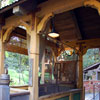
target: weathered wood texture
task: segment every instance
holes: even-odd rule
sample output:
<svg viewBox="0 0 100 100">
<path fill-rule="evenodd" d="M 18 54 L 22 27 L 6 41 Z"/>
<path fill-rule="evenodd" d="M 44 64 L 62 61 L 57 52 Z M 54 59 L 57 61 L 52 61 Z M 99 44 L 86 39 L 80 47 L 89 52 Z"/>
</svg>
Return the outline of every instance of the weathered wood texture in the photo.
<svg viewBox="0 0 100 100">
<path fill-rule="evenodd" d="M 68 91 L 75 88 L 75 86 L 74 85 L 69 83 L 70 84 L 66 83 L 68 84 L 47 84 L 39 85 L 39 96 L 43 96 L 50 95 L 55 93 L 59 93 L 63 92 Z"/>
<path fill-rule="evenodd" d="M 36 32 L 37 26 L 37 18 L 34 16 L 33 15 L 32 22 L 33 20 L 32 25 L 35 27 L 29 31 L 31 32 L 30 35 L 30 45 L 29 58 L 31 66 L 29 67 L 32 67 L 32 76 L 31 74 L 32 80 L 31 79 L 32 82 L 32 86 L 29 87 L 30 93 L 30 100 L 38 100 L 38 75 L 39 61 L 39 36 Z"/>
<path fill-rule="evenodd" d="M 81 91 L 83 90 L 78 89 L 75 89 L 65 92 L 53 94 L 45 96 L 40 97 L 39 100 L 60 100 L 61 99 L 66 100 L 66 98 L 63 98 L 67 96 L 69 96 L 67 97 L 72 96 L 73 100 L 81 100 L 81 96 L 77 97 L 77 93 L 79 93 L 79 95 L 81 95 Z M 71 98 L 70 100 L 72 100 Z M 71 93 L 72 93 L 72 94 L 71 95 Z M 73 98 L 73 96 L 74 96 L 74 97 Z M 69 99 L 68 98 L 68 100 L 69 100 Z"/>
<path fill-rule="evenodd" d="M 26 39 L 26 34 L 27 34 L 25 29 L 24 29 L 17 27 L 12 31 L 12 34 L 10 35 L 15 36 L 22 38 L 22 39 Z"/>
<path fill-rule="evenodd" d="M 77 61 L 64 61 L 62 62 L 56 63 L 54 69 L 54 74 L 56 79 L 57 77 L 57 82 L 60 83 L 68 83 L 76 85 L 76 71 L 77 65 Z"/>
<path fill-rule="evenodd" d="M 7 51 L 17 53 L 21 54 L 28 55 L 28 50 L 24 48 L 22 48 L 18 46 L 14 45 L 6 44 L 5 49 Z"/>
<path fill-rule="evenodd" d="M 4 60 L 5 52 L 5 48 L 2 37 L 2 32 L 0 30 L 0 75 L 4 73 Z"/>
<path fill-rule="evenodd" d="M 100 34 L 99 36 L 100 30 L 100 17 L 96 9 L 91 8 L 87 7 L 80 7 L 82 8 L 78 8 L 73 11 L 75 12 L 79 27 L 82 35 L 83 39 L 95 39 L 93 38 L 97 39 L 95 38 L 100 38 Z"/>
<path fill-rule="evenodd" d="M 20 89 L 24 90 L 28 90 L 28 85 L 24 85 L 22 86 L 10 86 L 10 88 Z"/>
<path fill-rule="evenodd" d="M 16 16 L 15 15 L 11 16 L 5 19 L 5 25 L 1 28 L 6 29 L 10 27 L 16 27 L 20 25 L 23 25 L 22 21 L 30 21 L 31 19 L 31 15 L 20 16 Z"/>
<path fill-rule="evenodd" d="M 79 50 L 80 51 L 78 57 L 79 55 L 78 62 L 78 82 L 77 87 L 83 89 L 83 49 L 82 45 L 80 45 Z"/>
<path fill-rule="evenodd" d="M 40 17 L 45 15 L 49 13 L 54 13 L 55 14 L 67 11 L 74 9 L 78 7 L 80 7 L 84 5 L 84 0 L 69 0 L 71 1 L 63 0 L 48 0 L 48 1 L 43 3 L 38 6 L 39 9 L 40 7 L 40 11 L 37 12 L 37 16 Z"/>
<path fill-rule="evenodd" d="M 59 14 L 58 13 L 55 17 L 54 23 L 55 21 L 55 27 L 56 31 L 60 34 L 60 38 L 63 42 L 77 40 L 78 36 L 77 38 L 77 31 L 76 24 L 74 22 L 71 12 L 64 12 L 66 13 Z"/>
</svg>

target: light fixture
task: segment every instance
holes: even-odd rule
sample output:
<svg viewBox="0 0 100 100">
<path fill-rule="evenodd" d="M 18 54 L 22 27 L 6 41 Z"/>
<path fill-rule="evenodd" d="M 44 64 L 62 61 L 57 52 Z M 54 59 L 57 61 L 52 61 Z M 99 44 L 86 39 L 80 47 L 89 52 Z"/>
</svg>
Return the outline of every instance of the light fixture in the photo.
<svg viewBox="0 0 100 100">
<path fill-rule="evenodd" d="M 52 18 L 51 21 L 52 29 L 50 33 L 47 35 L 53 38 L 55 38 L 59 37 L 59 34 L 56 32 L 54 24 L 54 18 Z"/>
</svg>

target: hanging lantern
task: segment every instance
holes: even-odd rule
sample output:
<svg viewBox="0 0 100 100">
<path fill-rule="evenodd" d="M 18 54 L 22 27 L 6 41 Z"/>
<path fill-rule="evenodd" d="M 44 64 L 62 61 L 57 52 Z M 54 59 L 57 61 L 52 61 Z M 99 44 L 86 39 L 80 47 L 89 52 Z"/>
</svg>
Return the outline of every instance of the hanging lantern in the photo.
<svg viewBox="0 0 100 100">
<path fill-rule="evenodd" d="M 51 32 L 47 35 L 53 38 L 55 38 L 59 37 L 59 33 L 56 32 L 54 24 L 54 18 L 52 18 L 51 20 L 52 28 Z"/>
</svg>

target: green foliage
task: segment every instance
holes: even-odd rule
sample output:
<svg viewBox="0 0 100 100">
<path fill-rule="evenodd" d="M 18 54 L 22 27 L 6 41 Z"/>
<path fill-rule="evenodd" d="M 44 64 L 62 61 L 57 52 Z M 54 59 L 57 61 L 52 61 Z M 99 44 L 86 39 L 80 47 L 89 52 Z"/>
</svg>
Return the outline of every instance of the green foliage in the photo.
<svg viewBox="0 0 100 100">
<path fill-rule="evenodd" d="M 29 76 L 29 67 L 28 56 L 22 55 L 17 53 L 7 52 L 6 50 L 5 55 L 5 67 L 9 68 L 8 69 L 9 75 L 10 73 L 11 81 L 12 79 L 11 85 L 21 85 L 28 84 Z"/>
<path fill-rule="evenodd" d="M 83 57 L 83 67 L 85 68 L 93 64 L 100 62 L 100 49 L 98 48 L 94 49 L 89 49 L 85 55 Z"/>
<path fill-rule="evenodd" d="M 15 0 L 9 0 L 9 4 L 13 3 Z"/>
<path fill-rule="evenodd" d="M 8 67 L 8 72 L 10 76 L 12 81 L 10 85 L 23 85 L 28 84 L 29 78 L 29 65 L 28 56 L 23 55 L 15 53 L 9 52 L 6 51 L 5 54 L 5 67 Z M 83 57 L 83 67 L 85 68 L 95 63 L 100 62 L 100 50 L 98 49 L 89 49 L 85 55 Z M 66 61 L 73 60 L 77 60 L 77 56 L 74 51 L 72 54 L 73 55 L 68 55 L 68 52 L 63 52 L 61 56 L 60 55 L 59 59 L 63 59 L 62 58 L 66 60 Z M 49 74 L 47 73 L 45 73 L 45 79 L 49 80 L 47 79 L 49 79 Z M 41 73 L 39 71 L 39 77 Z"/>
<path fill-rule="evenodd" d="M 58 58 L 59 60 L 62 59 L 65 61 L 68 61 L 77 60 L 77 54 L 76 56 L 75 51 L 71 51 L 67 50 L 63 52 L 62 52 L 60 56 Z"/>
<path fill-rule="evenodd" d="M 4 7 L 11 4 L 16 1 L 19 1 L 17 0 L 0 0 L 0 8 Z"/>
<path fill-rule="evenodd" d="M 89 49 L 85 55 L 83 57 L 83 68 L 85 68 L 93 64 L 100 62 L 100 49 L 98 48 L 94 48 L 96 49 Z M 66 51 L 62 52 L 62 54 L 57 58 L 59 59 L 63 59 L 65 61 L 77 60 L 78 58 L 74 51 L 73 51 L 72 55 L 69 55 L 69 51 Z"/>
</svg>

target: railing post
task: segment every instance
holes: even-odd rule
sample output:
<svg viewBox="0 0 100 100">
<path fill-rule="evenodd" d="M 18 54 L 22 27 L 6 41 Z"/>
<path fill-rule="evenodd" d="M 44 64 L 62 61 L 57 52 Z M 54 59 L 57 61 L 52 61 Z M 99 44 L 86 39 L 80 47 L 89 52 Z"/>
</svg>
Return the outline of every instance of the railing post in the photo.
<svg viewBox="0 0 100 100">
<path fill-rule="evenodd" d="M 93 100 L 95 100 L 95 85 L 93 83 Z"/>
<path fill-rule="evenodd" d="M 0 77 L 0 100 L 10 100 L 10 86 L 9 88 L 10 79 L 9 75 L 5 74 L 2 74 Z"/>
<path fill-rule="evenodd" d="M 73 100 L 73 95 L 74 94 L 70 93 L 69 98 L 69 100 Z"/>
<path fill-rule="evenodd" d="M 99 88 L 99 100 L 100 100 L 100 86 Z"/>
<path fill-rule="evenodd" d="M 85 87 L 83 87 L 82 98 L 82 100 L 85 100 Z"/>
</svg>

